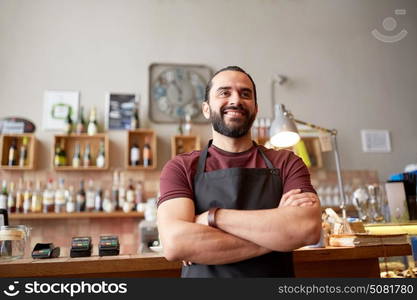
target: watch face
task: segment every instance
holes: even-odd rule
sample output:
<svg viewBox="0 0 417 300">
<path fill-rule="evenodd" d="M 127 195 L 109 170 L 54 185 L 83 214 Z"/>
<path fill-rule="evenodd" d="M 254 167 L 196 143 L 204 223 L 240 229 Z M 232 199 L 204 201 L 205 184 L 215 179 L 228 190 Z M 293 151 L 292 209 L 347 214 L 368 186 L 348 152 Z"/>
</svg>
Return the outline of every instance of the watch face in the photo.
<svg viewBox="0 0 417 300">
<path fill-rule="evenodd" d="M 186 115 L 190 115 L 193 122 L 205 122 L 201 109 L 207 82 L 211 75 L 211 71 L 207 72 L 207 68 L 201 66 L 183 65 L 152 65 L 150 71 L 151 71 L 150 92 L 150 116 L 152 121 L 157 122 L 177 122 L 185 118 Z"/>
</svg>

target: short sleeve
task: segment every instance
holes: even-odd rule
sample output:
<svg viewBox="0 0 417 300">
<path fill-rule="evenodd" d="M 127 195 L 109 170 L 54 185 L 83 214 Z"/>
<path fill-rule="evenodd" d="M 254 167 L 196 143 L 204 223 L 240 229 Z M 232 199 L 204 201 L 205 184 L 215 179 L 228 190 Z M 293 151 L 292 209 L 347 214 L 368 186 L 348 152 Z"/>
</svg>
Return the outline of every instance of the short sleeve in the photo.
<svg viewBox="0 0 417 300">
<path fill-rule="evenodd" d="M 307 167 L 302 160 L 302 159 L 293 153 L 291 153 L 288 158 L 288 160 L 283 167 L 282 173 L 283 187 L 283 194 L 293 189 L 300 189 L 304 192 L 308 192 L 317 193 L 311 184 L 310 174 Z"/>
</svg>

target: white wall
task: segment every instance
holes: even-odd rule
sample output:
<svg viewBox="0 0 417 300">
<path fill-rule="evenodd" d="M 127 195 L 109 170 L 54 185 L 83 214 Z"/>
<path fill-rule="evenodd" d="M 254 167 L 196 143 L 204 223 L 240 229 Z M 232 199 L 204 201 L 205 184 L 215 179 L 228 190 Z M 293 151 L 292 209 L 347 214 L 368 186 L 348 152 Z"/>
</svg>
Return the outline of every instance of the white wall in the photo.
<svg viewBox="0 0 417 300">
<path fill-rule="evenodd" d="M 296 0 L 216 0 L 212 1 L 194 0 L 117 1 L 89 0 L 60 1 L 52 0 L 0 0 L 0 117 L 19 115 L 30 119 L 38 125 L 37 137 L 41 140 L 40 168 L 49 168 L 52 133 L 41 131 L 43 90 L 80 90 L 82 104 L 87 107 L 95 104 L 103 114 L 105 93 L 111 91 L 140 93 L 143 103 L 142 121 L 147 117 L 148 81 L 148 66 L 154 62 L 191 63 L 206 64 L 215 70 L 226 65 L 240 65 L 252 74 L 257 84 L 261 117 L 272 117 L 270 83 L 272 75 L 280 73 L 290 77 L 290 83 L 277 89 L 277 101 L 284 103 L 298 118 L 327 127 L 338 129 L 343 169 L 377 169 L 382 180 L 392 173 L 401 172 L 406 164 L 417 161 L 417 29 L 417 2 L 413 0 L 324 0 L 318 1 Z M 393 152 L 388 154 L 361 153 L 360 129 L 388 129 L 391 133 Z M 388 16 L 394 16 L 399 24 L 394 34 L 404 28 L 408 31 L 407 37 L 396 43 L 383 43 L 372 36 L 371 31 L 376 28 L 385 33 L 381 22 Z M 145 123 L 156 129 L 160 135 L 159 164 L 164 163 L 170 157 L 169 136 L 175 133 L 175 126 Z M 121 132 L 111 132 L 112 167 L 122 167 L 125 134 Z M 210 133 L 208 126 L 199 126 L 198 131 L 207 139 Z M 394 9 L 406 9 L 406 16 L 395 16 Z"/>
</svg>

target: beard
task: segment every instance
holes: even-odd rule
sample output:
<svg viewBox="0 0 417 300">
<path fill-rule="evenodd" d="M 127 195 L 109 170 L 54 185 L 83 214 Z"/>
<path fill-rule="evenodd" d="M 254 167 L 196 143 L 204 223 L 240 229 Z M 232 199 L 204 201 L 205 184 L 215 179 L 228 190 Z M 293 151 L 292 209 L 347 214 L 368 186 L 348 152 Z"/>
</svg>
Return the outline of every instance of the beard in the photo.
<svg viewBox="0 0 417 300">
<path fill-rule="evenodd" d="M 235 138 L 239 138 L 247 134 L 251 127 L 255 119 L 256 114 L 250 114 L 250 112 L 241 105 L 237 106 L 226 106 L 220 109 L 220 114 L 213 111 L 210 106 L 210 119 L 214 130 L 219 133 L 228 137 Z M 231 125 L 227 125 L 224 120 L 224 111 L 229 109 L 237 110 L 243 114 L 243 118 L 230 118 Z"/>
</svg>

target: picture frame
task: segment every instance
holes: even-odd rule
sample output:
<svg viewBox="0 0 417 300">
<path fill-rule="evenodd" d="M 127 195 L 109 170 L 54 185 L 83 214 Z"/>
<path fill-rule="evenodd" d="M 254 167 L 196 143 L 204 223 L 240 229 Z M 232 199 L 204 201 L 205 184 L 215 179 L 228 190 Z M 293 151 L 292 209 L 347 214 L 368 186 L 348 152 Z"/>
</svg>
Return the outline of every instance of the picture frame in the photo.
<svg viewBox="0 0 417 300">
<path fill-rule="evenodd" d="M 80 95 L 79 91 L 65 91 L 47 90 L 44 92 L 43 115 L 43 130 L 65 130 L 65 122 L 68 112 L 70 112 L 71 119 L 74 121 L 77 117 L 79 108 L 79 99 Z"/>
<path fill-rule="evenodd" d="M 196 123 L 208 123 L 209 121 L 205 119 L 202 113 L 202 104 L 204 100 L 206 86 L 213 73 L 211 69 L 205 65 L 191 64 L 154 63 L 149 66 L 149 119 L 155 123 L 177 123 L 184 119 L 187 114 L 191 116 L 191 122 Z"/>
<path fill-rule="evenodd" d="M 140 115 L 139 95 L 132 93 L 109 92 L 106 94 L 105 109 L 105 128 L 108 130 L 130 130 L 131 122 L 131 117 L 136 107 L 138 115 Z"/>
</svg>

